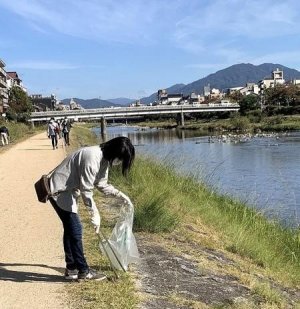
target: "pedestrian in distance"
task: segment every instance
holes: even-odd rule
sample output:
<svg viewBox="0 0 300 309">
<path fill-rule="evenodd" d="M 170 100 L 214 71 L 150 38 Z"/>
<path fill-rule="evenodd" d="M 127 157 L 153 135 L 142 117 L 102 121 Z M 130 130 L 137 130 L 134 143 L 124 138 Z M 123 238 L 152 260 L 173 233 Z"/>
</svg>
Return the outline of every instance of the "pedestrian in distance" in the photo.
<svg viewBox="0 0 300 309">
<path fill-rule="evenodd" d="M 69 135 L 71 128 L 71 124 L 68 120 L 68 119 L 65 118 L 62 123 L 62 131 L 65 143 L 65 145 L 68 145 L 69 147 L 70 143 L 69 139 Z"/>
<path fill-rule="evenodd" d="M 57 136 L 59 132 L 59 128 L 57 123 L 54 120 L 54 118 L 51 118 L 48 125 L 47 130 L 47 134 L 48 138 L 51 138 L 51 141 L 53 149 L 54 150 L 58 148 L 58 145 Z"/>
<path fill-rule="evenodd" d="M 64 120 L 57 120 L 58 128 L 59 129 L 58 132 L 58 138 L 61 139 L 63 134 L 62 131 L 62 121 Z"/>
<path fill-rule="evenodd" d="M 66 264 L 65 275 L 65 279 L 76 280 L 86 279 L 103 280 L 106 276 L 90 268 L 85 258 L 82 240 L 82 227 L 80 218 L 78 214 L 78 199 L 80 195 L 89 213 L 96 233 L 99 233 L 100 225 L 100 214 L 93 198 L 93 191 L 95 187 L 105 195 L 111 195 L 121 198 L 123 202 L 133 207 L 129 198 L 123 193 L 110 184 L 108 184 L 108 175 L 109 169 L 116 165 L 121 164 L 123 177 L 127 175 L 130 170 L 135 157 L 135 149 L 130 140 L 125 137 L 117 137 L 97 146 L 91 146 L 82 148 L 74 152 L 64 159 L 50 174 L 49 179 L 49 183 L 52 196 L 49 200 L 60 219 L 64 228 L 63 243 Z"/>
<path fill-rule="evenodd" d="M 2 146 L 8 145 L 9 143 L 9 131 L 7 127 L 6 126 L 2 126 L 1 128 L 0 126 L 0 130 L 1 140 Z"/>
</svg>

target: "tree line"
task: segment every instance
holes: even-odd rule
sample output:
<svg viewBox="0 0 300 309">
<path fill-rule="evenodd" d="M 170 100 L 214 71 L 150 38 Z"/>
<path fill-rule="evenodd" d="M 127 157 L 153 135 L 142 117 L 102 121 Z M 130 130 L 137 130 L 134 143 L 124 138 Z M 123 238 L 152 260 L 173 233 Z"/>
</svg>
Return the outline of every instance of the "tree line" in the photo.
<svg viewBox="0 0 300 309">
<path fill-rule="evenodd" d="M 289 115 L 298 114 L 300 111 L 300 87 L 296 85 L 281 85 L 279 84 L 272 88 L 264 89 L 263 94 L 260 95 L 252 94 L 245 96 L 237 92 L 227 96 L 234 101 L 239 103 L 240 107 L 240 114 L 243 116 L 247 116 L 248 113 L 259 110 L 267 116 L 279 115 L 281 114 L 285 115 Z"/>
</svg>

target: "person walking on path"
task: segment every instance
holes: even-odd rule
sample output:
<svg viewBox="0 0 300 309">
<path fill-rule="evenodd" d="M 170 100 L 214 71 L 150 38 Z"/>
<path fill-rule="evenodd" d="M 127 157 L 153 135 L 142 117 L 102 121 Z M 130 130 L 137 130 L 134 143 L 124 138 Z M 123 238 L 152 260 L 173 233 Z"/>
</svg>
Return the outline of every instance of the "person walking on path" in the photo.
<svg viewBox="0 0 300 309">
<path fill-rule="evenodd" d="M 48 138 L 51 138 L 51 141 L 53 149 L 54 150 L 58 148 L 58 143 L 57 136 L 59 132 L 59 127 L 57 123 L 55 122 L 53 118 L 52 117 L 49 123 L 47 128 L 47 132 Z"/>
<path fill-rule="evenodd" d="M 63 242 L 66 266 L 65 273 L 65 279 L 90 279 L 101 280 L 106 278 L 105 275 L 97 273 L 89 267 L 84 255 L 82 240 L 82 227 L 78 212 L 78 206 L 77 201 L 80 194 L 91 216 L 91 221 L 94 226 L 96 234 L 99 232 L 100 224 L 100 215 L 93 198 L 93 189 L 96 188 L 106 195 L 111 195 L 122 198 L 124 202 L 132 205 L 131 201 L 125 194 L 118 190 L 112 185 L 108 183 L 108 172 L 110 167 L 118 164 L 122 164 L 122 172 L 125 177 L 130 169 L 134 160 L 135 155 L 135 151 L 134 147 L 129 139 L 125 137 L 117 137 L 97 146 L 84 147 L 71 154 L 58 165 L 51 174 L 49 181 L 51 191 L 54 195 L 50 199 L 51 204 L 62 222 L 64 231 Z"/>
<path fill-rule="evenodd" d="M 7 127 L 6 126 L 2 126 L 1 128 L 0 126 L 0 130 L 1 140 L 2 146 L 8 145 L 9 143 L 9 131 Z"/>
<path fill-rule="evenodd" d="M 70 145 L 69 139 L 69 135 L 71 127 L 71 123 L 65 118 L 62 123 L 62 131 L 65 143 L 65 145 Z"/>
</svg>

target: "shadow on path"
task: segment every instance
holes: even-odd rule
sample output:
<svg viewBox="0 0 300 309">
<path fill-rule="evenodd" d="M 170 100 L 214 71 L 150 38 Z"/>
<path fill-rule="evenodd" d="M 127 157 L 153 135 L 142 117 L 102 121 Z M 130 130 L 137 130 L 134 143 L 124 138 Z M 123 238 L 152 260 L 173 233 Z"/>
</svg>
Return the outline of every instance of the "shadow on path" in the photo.
<svg viewBox="0 0 300 309">
<path fill-rule="evenodd" d="M 24 282 L 66 282 L 63 276 L 64 268 L 56 267 L 52 267 L 47 265 L 41 264 L 32 264 L 10 263 L 0 263 L 0 281 Z M 32 272 L 17 270 L 10 270 L 5 267 L 13 268 L 14 267 L 23 267 L 21 266 L 28 267 L 40 267 L 54 270 L 62 274 L 57 275 L 53 275 L 42 273 Z"/>
<path fill-rule="evenodd" d="M 19 150 L 24 151 L 22 150 L 30 151 L 34 150 L 37 151 L 35 150 L 42 151 L 40 150 L 45 151 L 51 151 L 49 150 L 53 151 L 53 149 L 49 147 L 53 147 L 51 146 L 49 146 L 48 145 L 49 149 L 42 149 L 34 148 L 30 148 L 24 149 L 26 148 L 21 149 L 21 148 L 17 150 L 21 151 Z"/>
</svg>

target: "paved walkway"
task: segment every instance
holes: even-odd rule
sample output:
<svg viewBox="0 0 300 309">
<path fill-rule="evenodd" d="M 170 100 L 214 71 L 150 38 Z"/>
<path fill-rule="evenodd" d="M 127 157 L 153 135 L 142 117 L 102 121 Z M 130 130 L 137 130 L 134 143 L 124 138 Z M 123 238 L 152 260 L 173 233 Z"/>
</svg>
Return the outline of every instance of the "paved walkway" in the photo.
<svg viewBox="0 0 300 309">
<path fill-rule="evenodd" d="M 58 150 L 52 150 L 51 142 L 44 132 L 14 146 L 6 152 L 0 154 L 0 212 L 1 216 L 0 233 L 1 244 L 0 253 L 0 309 L 49 308 L 55 309 L 67 308 L 67 303 L 64 299 L 64 283 L 62 275 L 64 268 L 64 261 L 62 245 L 62 231 L 61 224 L 49 203 L 45 204 L 37 202 L 33 184 L 42 174 L 50 171 L 66 156 L 60 139 Z"/>
</svg>

